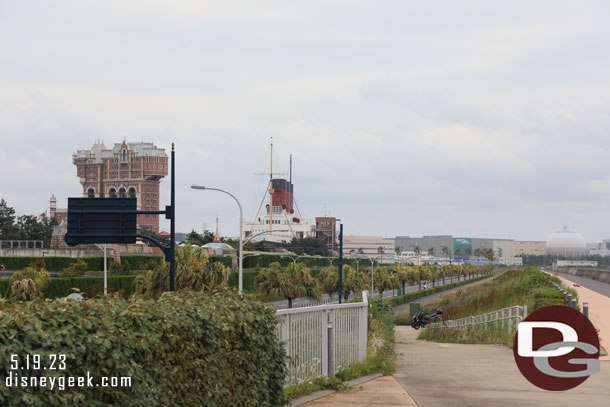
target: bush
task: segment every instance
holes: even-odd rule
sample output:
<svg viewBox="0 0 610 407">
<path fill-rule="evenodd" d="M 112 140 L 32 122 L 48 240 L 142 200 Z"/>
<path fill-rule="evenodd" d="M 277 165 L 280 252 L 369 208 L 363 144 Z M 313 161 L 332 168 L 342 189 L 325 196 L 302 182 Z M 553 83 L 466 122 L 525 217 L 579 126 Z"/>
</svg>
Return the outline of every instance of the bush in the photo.
<svg viewBox="0 0 610 407">
<path fill-rule="evenodd" d="M 390 303 L 392 307 L 395 307 L 412 301 L 420 298 L 444 291 L 467 284 L 478 281 L 491 276 L 492 275 L 484 275 L 479 277 L 461 281 L 426 289 L 413 292 L 400 296 L 390 298 L 385 300 Z"/>
<path fill-rule="evenodd" d="M 19 371 L 19 377 L 38 375 L 61 377 L 91 375 L 95 387 L 103 376 L 131 377 L 131 387 L 107 387 L 75 388 L 58 391 L 42 390 L 36 387 L 0 388 L 0 405 L 54 406 L 77 405 L 84 406 L 199 406 L 284 406 L 283 386 L 286 374 L 286 360 L 284 348 L 275 335 L 277 321 L 273 310 L 259 302 L 241 299 L 231 292 L 223 292 L 211 295 L 196 292 L 166 293 L 158 300 L 131 298 L 127 300 L 114 296 L 80 302 L 55 300 L 0 305 L 0 323 L 5 334 L 0 335 L 0 365 L 5 377 L 16 372 L 11 370 L 11 354 L 19 355 L 19 366 L 25 366 L 26 355 L 41 355 L 42 366 L 50 366 L 50 354 L 66 354 L 66 370 Z"/>
<path fill-rule="evenodd" d="M 81 260 L 80 260 L 75 263 L 70 264 L 70 265 L 62 270 L 62 274 L 66 276 L 72 276 L 85 274 L 87 270 L 87 263 Z"/>
<path fill-rule="evenodd" d="M 553 287 L 544 287 L 538 289 L 534 291 L 534 309 L 531 310 L 531 312 L 543 307 L 553 305 L 563 305 L 563 296 L 561 292 Z"/>
<path fill-rule="evenodd" d="M 91 298 L 103 293 L 103 277 L 69 277 L 51 278 L 43 292 L 44 298 L 50 298 L 65 297 L 77 289 L 81 293 L 86 297 Z M 134 292 L 133 288 L 134 275 L 127 276 L 108 276 L 108 293 L 118 293 L 125 297 L 130 296 Z M 0 293 L 4 296 L 9 296 L 9 279 L 0 279 Z"/>
</svg>

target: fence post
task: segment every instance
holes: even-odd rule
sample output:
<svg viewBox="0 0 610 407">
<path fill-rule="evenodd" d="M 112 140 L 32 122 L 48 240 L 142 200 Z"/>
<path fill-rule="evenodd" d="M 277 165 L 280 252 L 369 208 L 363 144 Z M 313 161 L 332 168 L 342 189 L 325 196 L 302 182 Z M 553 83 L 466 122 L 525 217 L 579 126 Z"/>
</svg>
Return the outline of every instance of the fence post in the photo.
<svg viewBox="0 0 610 407">
<path fill-rule="evenodd" d="M 589 318 L 589 309 L 588 302 L 583 302 L 583 313 L 586 318 Z"/>
<path fill-rule="evenodd" d="M 512 332 L 512 307 L 508 309 L 508 331 L 509 333 Z"/>
<path fill-rule="evenodd" d="M 562 290 L 564 304 L 565 306 L 568 302 L 568 298 L 567 294 L 565 290 Z"/>
<path fill-rule="evenodd" d="M 359 310 L 359 322 L 358 326 L 359 332 L 358 331 L 359 360 L 363 362 L 366 358 L 367 347 L 368 325 L 368 291 L 362 291 L 362 297 L 364 304 Z"/>
<path fill-rule="evenodd" d="M 334 340 L 333 323 L 329 321 L 328 326 L 328 367 L 327 366 L 328 373 L 328 377 L 331 377 L 335 375 L 334 368 Z"/>
<path fill-rule="evenodd" d="M 505 328 L 505 314 L 506 310 L 504 308 L 501 312 L 501 329 L 504 330 Z"/>
<path fill-rule="evenodd" d="M 326 310 L 322 317 L 323 318 L 322 325 L 322 375 L 330 377 L 329 370 L 330 363 L 329 362 L 329 348 L 330 350 L 329 341 L 330 335 L 329 330 L 330 326 L 329 317 L 329 312 L 330 311 Z"/>
<path fill-rule="evenodd" d="M 573 308 L 573 304 L 572 299 L 573 301 L 572 294 L 568 294 L 567 297 L 567 305 L 572 308 Z"/>
</svg>

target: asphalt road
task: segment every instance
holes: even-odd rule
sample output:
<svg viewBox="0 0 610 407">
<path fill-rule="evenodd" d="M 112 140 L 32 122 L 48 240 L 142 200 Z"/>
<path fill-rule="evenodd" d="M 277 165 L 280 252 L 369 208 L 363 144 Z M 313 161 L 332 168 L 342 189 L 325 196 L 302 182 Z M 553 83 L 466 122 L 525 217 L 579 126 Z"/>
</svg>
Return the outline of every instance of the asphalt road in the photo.
<svg viewBox="0 0 610 407">
<path fill-rule="evenodd" d="M 570 274 L 566 273 L 553 273 L 566 279 L 589 289 L 610 298 L 610 284 L 591 279 Z"/>
</svg>

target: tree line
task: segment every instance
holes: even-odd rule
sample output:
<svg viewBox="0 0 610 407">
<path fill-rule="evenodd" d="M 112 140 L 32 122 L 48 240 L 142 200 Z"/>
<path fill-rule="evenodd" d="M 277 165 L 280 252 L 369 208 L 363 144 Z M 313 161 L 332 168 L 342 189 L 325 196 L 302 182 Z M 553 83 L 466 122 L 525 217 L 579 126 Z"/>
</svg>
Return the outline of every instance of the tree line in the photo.
<svg viewBox="0 0 610 407">
<path fill-rule="evenodd" d="M 43 214 L 39 216 L 33 215 L 26 215 L 16 216 L 14 208 L 9 206 L 5 199 L 0 199 L 0 240 L 42 240 L 45 248 L 50 247 L 51 238 L 54 226 L 58 224 L 56 219 L 52 219 Z"/>
</svg>

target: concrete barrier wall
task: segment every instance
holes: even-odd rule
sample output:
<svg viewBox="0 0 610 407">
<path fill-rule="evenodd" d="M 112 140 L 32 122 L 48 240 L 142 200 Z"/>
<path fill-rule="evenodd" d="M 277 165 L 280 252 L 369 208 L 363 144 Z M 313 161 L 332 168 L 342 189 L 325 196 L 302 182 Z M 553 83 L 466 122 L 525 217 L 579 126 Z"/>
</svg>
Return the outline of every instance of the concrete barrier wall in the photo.
<svg viewBox="0 0 610 407">
<path fill-rule="evenodd" d="M 610 270 L 592 269 L 577 269 L 571 268 L 567 270 L 557 269 L 559 271 L 565 272 L 582 277 L 591 279 L 606 283 L 610 283 Z"/>
</svg>

